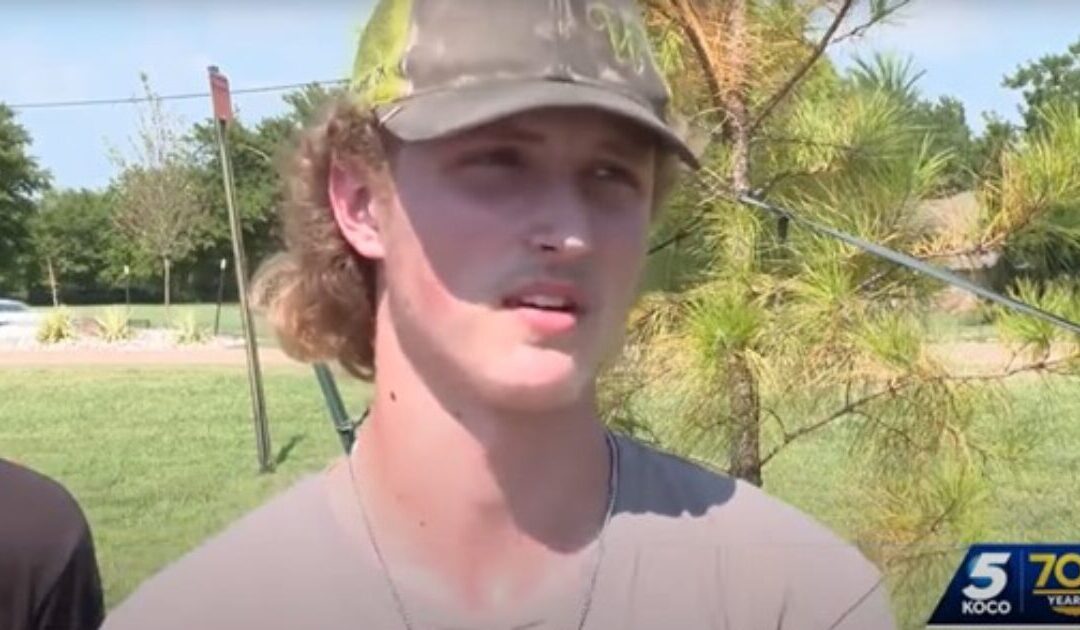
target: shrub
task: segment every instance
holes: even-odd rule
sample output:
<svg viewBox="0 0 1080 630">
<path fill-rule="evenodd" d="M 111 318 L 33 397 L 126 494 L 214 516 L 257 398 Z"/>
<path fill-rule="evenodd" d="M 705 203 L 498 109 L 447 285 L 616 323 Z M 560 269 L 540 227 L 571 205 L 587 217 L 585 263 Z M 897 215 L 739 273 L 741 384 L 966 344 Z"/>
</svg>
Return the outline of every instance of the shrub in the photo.
<svg viewBox="0 0 1080 630">
<path fill-rule="evenodd" d="M 194 312 L 189 310 L 185 312 L 175 320 L 173 325 L 174 331 L 174 340 L 177 344 L 184 345 L 188 345 L 204 343 L 209 340 L 212 335 L 210 330 L 197 322 Z"/>
<path fill-rule="evenodd" d="M 130 319 L 130 311 L 124 307 L 114 306 L 106 309 L 101 317 L 98 317 L 96 320 L 100 328 L 102 339 L 110 343 L 123 341 L 132 338 L 134 333 L 129 323 Z"/>
<path fill-rule="evenodd" d="M 65 340 L 74 338 L 75 334 L 74 328 L 71 316 L 67 309 L 61 307 L 53 310 L 43 319 L 37 333 L 36 337 L 39 342 L 48 344 L 57 343 Z"/>
</svg>

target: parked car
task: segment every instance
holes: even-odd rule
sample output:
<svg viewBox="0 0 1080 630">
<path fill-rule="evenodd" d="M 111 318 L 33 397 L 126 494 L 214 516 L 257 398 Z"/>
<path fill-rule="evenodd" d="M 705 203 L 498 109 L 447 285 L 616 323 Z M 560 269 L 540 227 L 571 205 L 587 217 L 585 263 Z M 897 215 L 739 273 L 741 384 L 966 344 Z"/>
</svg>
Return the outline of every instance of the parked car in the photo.
<svg viewBox="0 0 1080 630">
<path fill-rule="evenodd" d="M 40 325 L 42 318 L 40 313 L 31 309 L 27 304 L 17 300 L 0 298 L 0 328 L 13 327 L 30 327 L 35 328 Z"/>
</svg>

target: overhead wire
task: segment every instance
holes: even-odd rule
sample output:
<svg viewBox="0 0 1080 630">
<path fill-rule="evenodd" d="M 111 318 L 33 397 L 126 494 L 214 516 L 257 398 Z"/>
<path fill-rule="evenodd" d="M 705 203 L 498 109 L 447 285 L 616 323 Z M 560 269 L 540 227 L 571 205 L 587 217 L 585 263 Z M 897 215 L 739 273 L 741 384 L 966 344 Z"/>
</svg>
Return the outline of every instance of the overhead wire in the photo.
<svg viewBox="0 0 1080 630">
<path fill-rule="evenodd" d="M 993 302 L 1011 310 L 1045 321 L 1055 326 L 1080 335 L 1080 324 L 1035 306 L 989 289 L 948 270 L 912 256 L 845 232 L 820 222 L 805 217 L 793 210 L 768 202 L 758 194 L 735 191 L 729 187 L 720 175 L 706 168 L 701 168 L 701 181 L 717 197 L 768 213 L 782 222 L 799 225 L 808 230 L 845 243 L 883 260 L 935 279 Z M 704 181 L 706 175 L 712 181 Z"/>
<path fill-rule="evenodd" d="M 11 110 L 45 109 L 135 104 L 152 101 L 165 101 L 186 100 L 211 97 L 211 92 L 195 92 L 153 96 L 73 100 L 15 103 L 5 105 Z M 339 85 L 347 83 L 348 79 L 331 79 L 315 81 L 244 88 L 231 89 L 230 94 L 237 95 L 275 92 L 301 88 L 311 85 Z"/>
<path fill-rule="evenodd" d="M 789 209 L 780 207 L 748 194 L 743 194 L 734 197 L 739 203 L 766 211 L 777 217 L 853 246 L 877 257 L 924 275 L 934 278 L 1010 309 L 1042 320 L 1074 333 L 1080 335 L 1080 324 L 1074 322 L 1050 312 L 986 288 L 944 268 L 933 265 L 909 255 L 847 233 L 824 224 L 806 218 Z"/>
<path fill-rule="evenodd" d="M 806 217 L 795 211 L 766 201 L 758 190 L 750 193 L 736 191 L 727 184 L 722 175 L 702 166 L 698 179 L 714 196 L 744 206 L 763 211 L 780 220 L 783 225 L 794 224 L 827 237 L 843 242 L 885 261 L 935 279 L 1015 311 L 1044 321 L 1080 336 L 1080 324 L 1046 310 L 992 290 L 971 281 L 953 272 L 915 257 L 859 237 Z M 699 215 L 661 245 L 665 246 L 686 236 L 703 218 Z M 657 246 L 650 249 L 650 255 L 662 247 Z"/>
</svg>

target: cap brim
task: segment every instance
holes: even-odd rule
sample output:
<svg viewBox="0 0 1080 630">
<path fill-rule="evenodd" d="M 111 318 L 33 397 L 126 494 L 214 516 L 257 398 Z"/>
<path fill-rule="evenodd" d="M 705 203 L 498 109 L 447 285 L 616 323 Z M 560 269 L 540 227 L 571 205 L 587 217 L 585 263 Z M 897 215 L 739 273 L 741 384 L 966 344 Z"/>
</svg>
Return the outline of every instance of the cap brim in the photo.
<svg viewBox="0 0 1080 630">
<path fill-rule="evenodd" d="M 638 124 L 657 135 L 661 142 L 676 153 L 689 167 L 699 168 L 698 158 L 677 131 L 664 122 L 649 108 L 628 97 L 606 88 L 577 83 L 536 80 L 527 82 L 509 81 L 413 95 L 379 110 L 379 115 L 383 125 L 398 138 L 410 142 L 438 139 L 530 110 L 553 107 L 583 107 L 604 111 Z"/>
</svg>

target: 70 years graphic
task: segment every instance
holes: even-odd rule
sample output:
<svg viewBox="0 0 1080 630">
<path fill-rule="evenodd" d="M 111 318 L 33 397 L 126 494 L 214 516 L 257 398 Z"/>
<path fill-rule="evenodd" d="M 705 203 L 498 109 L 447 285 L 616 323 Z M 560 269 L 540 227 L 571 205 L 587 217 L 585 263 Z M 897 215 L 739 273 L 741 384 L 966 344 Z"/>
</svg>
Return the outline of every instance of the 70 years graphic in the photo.
<svg viewBox="0 0 1080 630">
<path fill-rule="evenodd" d="M 1066 545 L 1007 545 L 988 544 L 971 546 L 928 623 L 929 628 L 986 627 L 1039 627 L 1080 628 L 1080 544 Z"/>
</svg>

